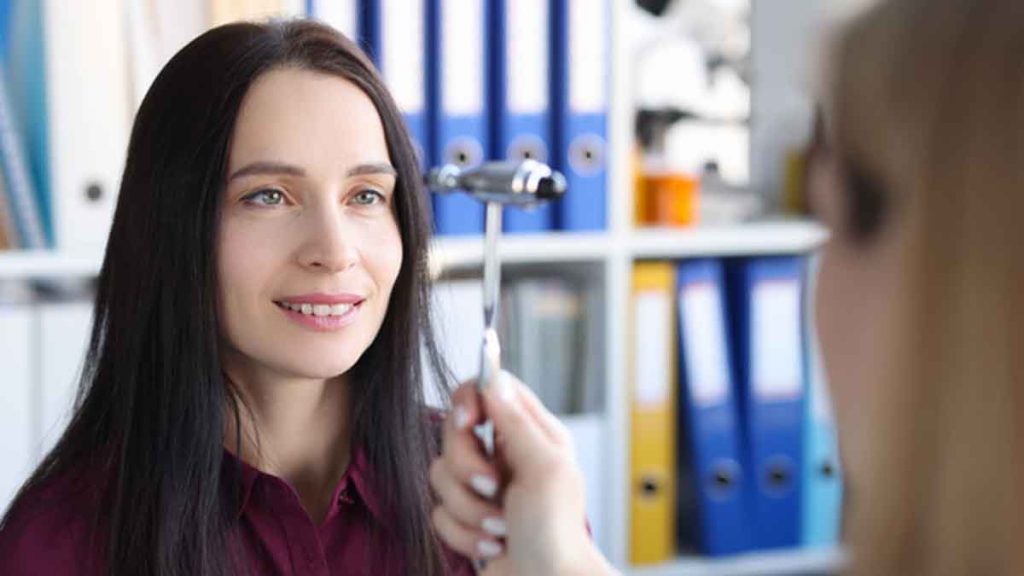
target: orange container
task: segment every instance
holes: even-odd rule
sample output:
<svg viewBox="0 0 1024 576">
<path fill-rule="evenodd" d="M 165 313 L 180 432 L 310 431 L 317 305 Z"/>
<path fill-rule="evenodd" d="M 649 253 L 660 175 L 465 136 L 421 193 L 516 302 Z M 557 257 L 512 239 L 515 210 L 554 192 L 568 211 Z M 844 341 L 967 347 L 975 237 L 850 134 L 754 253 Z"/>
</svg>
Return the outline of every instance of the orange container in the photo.
<svg viewBox="0 0 1024 576">
<path fill-rule="evenodd" d="M 642 184 L 637 186 L 637 219 L 639 225 L 656 226 L 683 227 L 695 225 L 698 221 L 699 195 L 699 180 L 686 174 L 675 172 L 648 173 L 641 176 Z"/>
</svg>

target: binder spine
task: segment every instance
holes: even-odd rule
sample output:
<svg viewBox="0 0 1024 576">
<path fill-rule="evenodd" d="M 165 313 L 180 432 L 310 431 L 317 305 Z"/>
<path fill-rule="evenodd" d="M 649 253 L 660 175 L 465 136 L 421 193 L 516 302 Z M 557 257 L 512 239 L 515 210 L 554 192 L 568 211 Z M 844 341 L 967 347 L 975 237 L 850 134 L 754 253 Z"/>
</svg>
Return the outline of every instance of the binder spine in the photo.
<svg viewBox="0 0 1024 576">
<path fill-rule="evenodd" d="M 489 19 L 490 0 L 431 0 L 428 14 L 432 35 L 428 60 L 430 64 L 430 104 L 433 130 L 430 143 L 433 165 L 454 164 L 463 167 L 476 166 L 484 161 L 488 150 L 486 65 L 488 61 L 488 45 L 482 32 Z M 443 235 L 468 235 L 483 233 L 484 210 L 480 203 L 465 194 L 434 195 L 433 202 L 436 231 Z M 468 34 L 475 41 L 459 44 L 454 40 L 469 40 L 457 35 Z"/>
<path fill-rule="evenodd" d="M 9 85 L 5 68 L 0 68 L 0 154 L 2 158 L 5 187 L 9 197 L 19 243 L 24 248 L 44 248 L 48 244 L 41 214 L 36 202 L 36 194 L 26 157 L 23 151 L 8 92 Z"/>
<path fill-rule="evenodd" d="M 567 230 L 601 230 L 607 227 L 607 91 L 608 3 L 602 0 L 597 3 L 580 0 L 559 0 L 554 3 L 552 18 L 553 57 L 555 86 L 551 96 L 556 114 L 554 147 L 557 152 L 556 165 L 566 175 L 568 186 L 567 192 L 558 209 L 557 220 L 559 228 Z"/>
<path fill-rule="evenodd" d="M 803 437 L 805 382 L 800 354 L 799 323 L 799 292 L 802 275 L 800 260 L 795 257 L 754 258 L 736 263 L 730 273 L 736 334 L 733 343 L 739 355 L 734 364 L 739 386 L 746 460 L 750 476 L 748 495 L 753 527 L 753 546 L 760 549 L 784 548 L 799 546 L 803 477 Z M 782 306 L 790 318 L 776 318 L 772 325 L 772 343 L 764 342 L 767 323 L 754 315 L 769 313 L 757 307 L 769 305 Z M 797 355 L 792 366 L 787 363 L 785 346 L 795 346 Z M 773 372 L 784 369 L 797 375 L 794 383 Z M 791 302 L 793 295 L 779 293 L 797 289 L 796 303 Z M 770 344 L 774 349 L 768 359 L 766 351 Z M 783 342 L 788 338 L 796 338 L 795 342 Z"/>
<path fill-rule="evenodd" d="M 425 0 L 410 0 L 401 4 L 389 3 L 363 2 L 364 28 L 367 32 L 368 48 L 375 64 L 379 69 L 400 110 L 421 170 L 427 170 L 428 155 L 426 53 L 428 48 L 427 31 L 428 24 Z"/>
<path fill-rule="evenodd" d="M 680 509 L 678 520 L 682 546 L 695 547 L 703 554 L 715 556 L 737 553 L 749 548 L 747 528 L 749 518 L 744 493 L 747 477 L 739 446 L 740 431 L 731 369 L 725 281 L 721 262 L 717 260 L 695 260 L 682 263 L 678 268 L 680 345 L 679 362 L 681 431 L 680 444 L 680 482 L 685 484 L 688 490 L 679 498 L 688 497 L 688 509 Z"/>
<path fill-rule="evenodd" d="M 530 159 L 551 163 L 550 64 L 550 6 L 548 0 L 494 0 L 491 12 L 490 38 L 491 56 L 489 63 L 492 113 L 491 158 L 516 161 Z M 551 230 L 554 225 L 554 209 L 549 203 L 527 209 L 513 208 L 504 212 L 504 229 L 510 233 L 536 233 Z"/>
</svg>

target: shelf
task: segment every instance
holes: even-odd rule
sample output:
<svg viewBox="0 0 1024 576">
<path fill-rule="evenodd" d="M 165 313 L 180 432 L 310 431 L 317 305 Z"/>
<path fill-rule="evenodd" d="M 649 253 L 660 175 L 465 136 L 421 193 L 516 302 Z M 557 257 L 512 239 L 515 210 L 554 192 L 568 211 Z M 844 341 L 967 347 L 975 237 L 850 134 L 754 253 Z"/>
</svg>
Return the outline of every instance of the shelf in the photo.
<svg viewBox="0 0 1024 576">
<path fill-rule="evenodd" d="M 655 566 L 639 568 L 631 568 L 625 573 L 629 576 L 786 576 L 838 574 L 845 565 L 845 555 L 840 549 L 823 549 L 752 553 L 730 558 L 718 559 L 696 558 L 682 558 L 670 563 Z"/>
<path fill-rule="evenodd" d="M 539 264 L 562 263 L 597 262 L 603 261 L 608 255 L 611 237 L 605 233 L 556 233 L 529 235 L 502 235 L 499 245 L 502 264 Z M 432 266 L 438 266 L 441 270 L 478 267 L 483 263 L 484 240 L 482 236 L 469 236 L 467 237 L 435 237 L 431 251 Z"/>
<path fill-rule="evenodd" d="M 628 238 L 629 248 L 634 259 L 667 259 L 709 256 L 749 256 L 779 254 L 792 254 L 808 252 L 820 246 L 827 238 L 827 230 L 819 224 L 805 220 L 781 220 L 777 221 L 708 226 L 685 229 L 655 229 L 637 230 Z"/>
<path fill-rule="evenodd" d="M 5 279 L 22 280 L 29 279 L 84 278 L 94 277 L 98 275 L 102 264 L 102 256 L 98 254 L 94 256 L 59 253 L 42 250 L 0 251 L 0 280 Z"/>
<path fill-rule="evenodd" d="M 600 262 L 606 257 L 610 240 L 606 234 L 546 234 L 526 236 L 503 236 L 500 245 L 502 264 Z M 101 257 L 80 256 L 44 251 L 0 251 L 0 279 L 22 280 L 27 279 L 92 277 L 98 275 L 101 265 Z M 483 239 L 479 237 L 461 238 L 438 238 L 433 241 L 431 249 L 431 265 L 442 270 L 478 267 L 483 263 Z"/>
<path fill-rule="evenodd" d="M 537 264 L 560 263 L 599 262 L 606 257 L 610 242 L 608 234 L 572 234 L 551 233 L 534 235 L 504 235 L 500 243 L 501 259 L 504 264 L 533 263 Z M 43 250 L 39 251 L 0 251 L 0 279 L 27 279 L 92 277 L 98 275 L 103 257 L 66 254 Z M 454 238 L 438 237 L 432 241 L 430 257 L 432 266 L 442 270 L 477 267 L 481 266 L 483 261 L 483 237 Z"/>
<path fill-rule="evenodd" d="M 624 236 L 624 245 L 632 259 L 670 259 L 705 256 L 744 256 L 808 252 L 820 245 L 828 236 L 823 226 L 809 221 L 775 221 L 677 229 L 659 229 L 639 230 Z M 557 232 L 531 235 L 504 235 L 500 242 L 501 259 L 504 264 L 552 264 L 605 262 L 619 238 L 609 233 L 572 233 Z M 43 251 L 0 251 L 0 279 L 82 278 L 96 276 L 101 266 L 102 255 L 78 255 Z M 484 243 L 482 236 L 466 237 L 435 237 L 431 245 L 431 267 L 436 271 L 481 267 L 483 259 Z"/>
</svg>

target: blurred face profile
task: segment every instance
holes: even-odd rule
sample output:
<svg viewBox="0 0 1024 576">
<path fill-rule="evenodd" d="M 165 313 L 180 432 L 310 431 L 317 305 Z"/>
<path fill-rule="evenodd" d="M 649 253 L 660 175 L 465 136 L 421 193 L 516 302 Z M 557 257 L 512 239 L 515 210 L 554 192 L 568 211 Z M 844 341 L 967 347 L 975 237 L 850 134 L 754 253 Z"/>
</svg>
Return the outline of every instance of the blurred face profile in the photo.
<svg viewBox="0 0 1024 576">
<path fill-rule="evenodd" d="M 811 169 L 811 195 L 816 213 L 830 231 L 830 236 L 822 251 L 817 288 L 815 318 L 840 435 L 840 450 L 846 474 L 855 485 L 869 451 L 872 416 L 878 403 L 884 401 L 884 377 L 890 364 L 895 335 L 892 324 L 895 301 L 894 294 L 899 276 L 896 264 L 897 233 L 893 229 L 892 218 L 884 218 L 878 229 L 858 230 L 852 211 L 856 210 L 853 199 L 841 177 L 841 169 L 830 155 L 825 155 Z"/>
<path fill-rule="evenodd" d="M 380 117 L 368 96 L 344 78 L 305 70 L 289 68 L 270 71 L 256 79 L 245 97 L 232 135 L 218 235 L 219 319 L 225 371 L 241 381 L 325 379 L 346 373 L 372 343 L 382 324 L 403 257 L 401 237 L 392 206 L 396 182 Z"/>
</svg>

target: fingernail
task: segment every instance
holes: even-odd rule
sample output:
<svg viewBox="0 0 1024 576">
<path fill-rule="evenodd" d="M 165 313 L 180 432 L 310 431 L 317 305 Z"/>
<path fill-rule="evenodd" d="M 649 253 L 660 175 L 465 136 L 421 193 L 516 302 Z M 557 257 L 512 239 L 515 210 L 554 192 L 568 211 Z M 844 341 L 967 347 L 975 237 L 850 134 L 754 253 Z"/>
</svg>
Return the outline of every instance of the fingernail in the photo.
<svg viewBox="0 0 1024 576">
<path fill-rule="evenodd" d="M 494 497 L 497 491 L 497 484 L 492 478 L 482 475 L 473 475 L 470 480 L 470 484 L 475 491 L 482 496 L 489 499 Z"/>
<path fill-rule="evenodd" d="M 506 404 L 513 405 L 516 401 L 516 388 L 518 385 L 517 379 L 509 372 L 502 370 L 499 375 L 495 383 L 498 394 L 500 400 Z"/>
<path fill-rule="evenodd" d="M 507 527 L 505 523 L 502 519 L 495 517 L 491 517 L 483 519 L 482 526 L 483 530 L 492 535 L 498 537 L 502 537 L 507 535 Z"/>
<path fill-rule="evenodd" d="M 469 417 L 468 413 L 464 407 L 460 405 L 456 405 L 453 412 L 454 421 L 455 425 L 458 430 L 464 430 L 467 426 L 469 422 Z"/>
<path fill-rule="evenodd" d="M 482 540 L 478 542 L 477 548 L 478 552 L 482 557 L 489 558 L 493 558 L 501 554 L 503 549 L 499 543 L 488 540 Z"/>
</svg>

